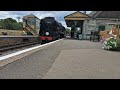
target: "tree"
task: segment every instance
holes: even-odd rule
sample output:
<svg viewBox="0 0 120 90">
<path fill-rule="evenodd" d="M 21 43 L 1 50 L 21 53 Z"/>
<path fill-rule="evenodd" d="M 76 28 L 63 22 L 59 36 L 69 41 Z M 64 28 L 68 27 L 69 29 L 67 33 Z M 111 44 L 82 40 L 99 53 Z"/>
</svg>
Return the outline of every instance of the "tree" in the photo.
<svg viewBox="0 0 120 90">
<path fill-rule="evenodd" d="M 4 19 L 0 19 L 0 29 L 4 29 L 5 27 L 4 23 Z"/>
<path fill-rule="evenodd" d="M 24 23 L 20 22 L 18 24 L 18 29 L 23 29 L 23 24 Z"/>
<path fill-rule="evenodd" d="M 9 18 L 5 18 L 7 19 L 1 19 L 0 22 L 0 28 L 3 29 L 17 30 L 22 29 L 22 22 L 20 22 L 18 23 L 15 19 Z"/>
<path fill-rule="evenodd" d="M 17 22 L 17 21 L 11 18 L 6 18 L 8 19 L 4 19 L 4 24 L 6 29 L 14 29 L 12 30 L 16 29 L 17 24 L 16 26 Z"/>
<path fill-rule="evenodd" d="M 66 28 L 66 34 L 69 35 L 70 35 L 71 31 L 69 28 Z"/>
</svg>

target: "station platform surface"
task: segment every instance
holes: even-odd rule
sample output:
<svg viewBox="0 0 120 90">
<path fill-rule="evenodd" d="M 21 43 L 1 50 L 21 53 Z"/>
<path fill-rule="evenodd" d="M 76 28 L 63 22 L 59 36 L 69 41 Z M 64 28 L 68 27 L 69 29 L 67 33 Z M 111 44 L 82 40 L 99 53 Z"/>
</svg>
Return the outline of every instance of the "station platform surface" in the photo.
<svg viewBox="0 0 120 90">
<path fill-rule="evenodd" d="M 107 51 L 103 49 L 102 48 L 102 44 L 99 42 L 92 42 L 84 40 L 78 40 L 68 39 L 64 39 L 50 46 L 40 50 L 25 57 L 21 59 L 0 68 L 0 79 L 103 79 L 120 78 L 120 52 L 111 51 Z"/>
</svg>

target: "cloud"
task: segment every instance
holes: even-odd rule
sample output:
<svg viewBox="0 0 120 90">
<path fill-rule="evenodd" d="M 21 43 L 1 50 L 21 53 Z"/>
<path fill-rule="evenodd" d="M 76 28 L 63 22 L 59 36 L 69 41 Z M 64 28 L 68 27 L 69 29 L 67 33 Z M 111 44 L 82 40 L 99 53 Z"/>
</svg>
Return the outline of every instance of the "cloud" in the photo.
<svg viewBox="0 0 120 90">
<path fill-rule="evenodd" d="M 21 20 L 19 21 L 22 21 L 23 16 L 30 14 L 34 14 L 36 16 L 41 19 L 48 16 L 55 17 L 55 18 L 57 21 L 62 23 L 62 26 L 63 24 L 66 28 L 66 24 L 64 20 L 64 16 L 68 15 L 76 11 L 0 11 L 0 19 L 3 19 L 11 17 L 12 18 L 17 20 L 17 17 L 21 17 Z M 87 11 L 87 13 L 90 13 L 90 11 Z"/>
</svg>

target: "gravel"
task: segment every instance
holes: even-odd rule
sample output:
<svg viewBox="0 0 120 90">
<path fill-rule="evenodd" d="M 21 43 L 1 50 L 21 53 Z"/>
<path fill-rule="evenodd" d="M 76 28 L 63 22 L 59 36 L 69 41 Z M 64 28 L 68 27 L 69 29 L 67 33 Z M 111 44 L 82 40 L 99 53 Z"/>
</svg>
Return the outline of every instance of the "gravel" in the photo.
<svg viewBox="0 0 120 90">
<path fill-rule="evenodd" d="M 40 45 L 41 44 L 36 44 L 32 45 L 21 47 L 8 50 L 1 52 L 0 53 L 0 57 L 13 53 L 17 52 L 18 51 L 19 51 L 32 47 Z"/>
</svg>

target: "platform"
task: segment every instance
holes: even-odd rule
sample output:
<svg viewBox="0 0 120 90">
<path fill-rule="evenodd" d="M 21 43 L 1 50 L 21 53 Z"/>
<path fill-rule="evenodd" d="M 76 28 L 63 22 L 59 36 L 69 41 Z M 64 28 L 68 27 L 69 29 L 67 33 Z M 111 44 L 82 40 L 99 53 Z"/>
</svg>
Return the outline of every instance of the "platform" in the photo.
<svg viewBox="0 0 120 90">
<path fill-rule="evenodd" d="M 53 44 L 52 43 L 49 47 L 45 47 L 45 48 L 31 54 L 27 56 L 0 68 L 0 79 L 9 79 L 7 78 L 14 79 L 99 79 L 104 78 L 108 79 L 115 78 L 120 78 L 120 52 L 108 51 L 102 49 L 102 44 L 98 42 L 92 42 L 84 40 L 65 39 Z"/>
</svg>

